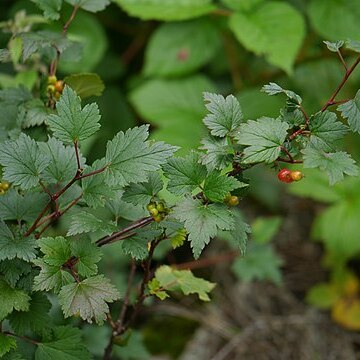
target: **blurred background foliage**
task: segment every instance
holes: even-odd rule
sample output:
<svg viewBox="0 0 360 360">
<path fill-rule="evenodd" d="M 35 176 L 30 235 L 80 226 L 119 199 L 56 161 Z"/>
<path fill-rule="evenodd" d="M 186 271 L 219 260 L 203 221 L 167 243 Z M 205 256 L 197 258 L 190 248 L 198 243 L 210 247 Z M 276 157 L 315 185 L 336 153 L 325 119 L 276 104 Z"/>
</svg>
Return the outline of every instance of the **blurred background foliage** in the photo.
<svg viewBox="0 0 360 360">
<path fill-rule="evenodd" d="M 69 74 L 88 72 L 97 73 L 105 83 L 105 90 L 101 97 L 88 99 L 98 103 L 102 114 L 102 127 L 96 138 L 85 144 L 82 150 L 90 162 L 102 156 L 107 140 L 117 132 L 142 123 L 151 123 L 152 138 L 181 146 L 183 154 L 199 146 L 204 131 L 202 121 L 206 111 L 202 97 L 203 91 L 237 95 L 246 119 L 256 119 L 262 116 L 277 117 L 284 102 L 280 97 L 270 97 L 259 91 L 263 85 L 271 81 L 300 94 L 304 100 L 304 107 L 308 113 L 319 111 L 341 80 L 344 70 L 337 56 L 327 50 L 322 40 L 360 40 L 360 2 L 356 0 L 287 0 L 279 1 L 257 0 L 114 0 L 108 8 L 97 14 L 79 12 L 68 31 L 69 38 L 82 43 L 83 53 L 72 53 L 61 59 L 57 78 L 63 78 Z M 302 302 L 329 311 L 333 320 L 349 330 L 360 330 L 359 254 L 360 250 L 360 179 L 348 178 L 340 184 L 329 187 L 327 178 L 319 171 L 307 170 L 302 181 L 291 186 L 278 183 L 274 169 L 259 167 L 245 173 L 251 180 L 250 197 L 240 205 L 253 228 L 253 235 L 246 257 L 233 260 L 231 267 L 233 280 L 241 283 L 270 281 L 292 293 Z M 149 316 L 146 326 L 139 325 L 122 352 L 122 359 L 147 359 L 151 353 L 165 352 L 173 358 L 180 358 L 185 345 L 194 332 L 199 319 L 183 321 L 180 312 L 170 321 Z M 0 64 L 0 88 L 23 85 L 31 90 L 35 87 L 41 67 Z M 42 14 L 40 9 L 30 0 L 1 0 L 0 5 L 0 21 L 7 21 L 23 10 L 28 14 Z M 126 282 L 126 260 L 119 257 L 113 246 L 106 254 L 103 267 L 110 271 L 118 285 Z M 100 357 L 108 337 L 108 329 L 87 328 L 86 341 Z M 360 86 L 360 70 L 356 69 L 338 99 L 352 98 Z M 356 160 L 360 159 L 360 138 L 352 133 L 343 144 Z M 182 250 L 166 256 L 169 261 L 191 260 L 188 252 Z M 57 29 L 52 23 L 39 21 L 33 29 Z M 7 46 L 10 34 L 0 33 L 0 49 Z M 61 19 L 67 19 L 71 10 L 69 4 L 63 4 Z M 216 245 L 203 256 L 223 250 L 232 245 Z M 216 279 L 214 271 L 199 270 Z M 345 50 L 344 59 L 349 62 L 353 59 Z M 315 267 L 314 272 L 304 268 L 310 263 Z M 300 264 L 293 273 L 296 260 Z M 144 337 L 146 346 L 140 344 Z"/>
</svg>

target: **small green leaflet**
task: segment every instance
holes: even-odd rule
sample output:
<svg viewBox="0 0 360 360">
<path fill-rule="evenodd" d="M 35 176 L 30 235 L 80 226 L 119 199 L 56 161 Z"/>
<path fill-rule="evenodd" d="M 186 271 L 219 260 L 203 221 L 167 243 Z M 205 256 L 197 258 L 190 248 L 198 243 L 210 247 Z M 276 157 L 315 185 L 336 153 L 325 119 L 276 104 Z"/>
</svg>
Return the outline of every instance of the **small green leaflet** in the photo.
<svg viewBox="0 0 360 360">
<path fill-rule="evenodd" d="M 72 90 L 69 86 L 65 86 L 60 99 L 57 103 L 56 110 L 57 108 L 58 115 L 51 114 L 48 119 L 48 123 L 55 136 L 57 138 L 65 143 L 72 143 L 85 140 L 99 130 L 100 126 L 99 122 L 101 115 L 100 117 L 98 106 L 94 103 L 89 104 L 82 108 L 81 107 L 81 100 L 74 90 Z"/>
<path fill-rule="evenodd" d="M 110 311 L 107 302 L 112 302 L 120 298 L 119 294 L 116 288 L 111 284 L 109 280 L 102 275 L 98 275 L 87 279 L 80 282 L 67 285 L 62 288 L 59 294 L 59 301 L 65 317 L 69 317 L 78 313 L 82 319 L 92 323 L 94 318 L 97 324 L 102 325 L 106 319 L 106 314 Z"/>
<path fill-rule="evenodd" d="M 283 93 L 284 94 L 291 100 L 296 104 L 300 105 L 302 102 L 302 98 L 298 95 L 292 91 L 284 89 L 276 83 L 271 82 L 267 85 L 263 86 L 261 91 L 262 91 L 269 95 L 275 95 Z"/>
<path fill-rule="evenodd" d="M 90 12 L 97 12 L 103 10 L 110 4 L 110 0 L 64 0 L 68 3 L 74 6 L 78 6 L 83 9 Z"/>
<path fill-rule="evenodd" d="M 60 14 L 59 14 L 62 4 L 62 0 L 30 0 L 33 2 L 44 12 L 44 17 L 51 20 L 58 20 L 60 16 Z"/>
<path fill-rule="evenodd" d="M 226 195 L 233 190 L 240 188 L 246 187 L 249 185 L 239 181 L 233 177 L 225 175 L 221 175 L 221 173 L 217 171 L 213 171 L 206 177 L 203 188 L 204 195 L 210 200 L 216 202 L 223 202 Z"/>
<path fill-rule="evenodd" d="M 176 205 L 174 209 L 174 217 L 180 221 L 184 222 L 184 226 L 189 235 L 188 238 L 191 242 L 191 245 L 195 259 L 199 257 L 203 249 L 210 241 L 210 239 L 217 235 L 219 230 L 233 230 L 235 225 L 233 214 L 229 211 L 225 205 L 215 204 L 203 205 L 200 200 L 189 198 L 187 198 Z"/>
<path fill-rule="evenodd" d="M 23 133 L 22 132 L 17 140 L 6 141 L 0 148 L 0 163 L 3 167 L 3 174 L 5 179 L 15 185 L 17 185 L 24 189 L 29 189 L 37 185 L 40 179 L 40 175 L 50 162 L 50 158 L 41 153 L 36 142 L 28 136 Z"/>
<path fill-rule="evenodd" d="M 22 194 L 13 189 L 11 189 L 0 197 L 0 219 L 5 220 L 10 220 L 25 221 L 30 222 L 34 221 L 40 212 L 48 202 L 49 198 L 47 194 L 32 192 L 25 192 L 23 196 Z"/>
<path fill-rule="evenodd" d="M 169 180 L 167 189 L 176 195 L 192 194 L 190 193 L 202 184 L 201 183 L 205 180 L 206 174 L 206 167 L 199 163 L 199 154 L 192 152 L 190 154 L 182 158 L 178 157 L 170 159 L 167 164 L 163 165 L 164 174 Z"/>
<path fill-rule="evenodd" d="M 11 288 L 4 280 L 0 279 L 0 292 L 1 296 L 0 317 L 0 322 L 9 314 L 14 310 L 21 311 L 28 311 L 30 298 L 24 291 L 16 289 Z"/>
<path fill-rule="evenodd" d="M 29 261 L 36 257 L 35 247 L 37 246 L 35 240 L 32 236 L 24 237 L 22 233 L 18 233 L 17 228 L 14 234 L 7 225 L 0 219 L 0 260 L 17 258 Z"/>
<path fill-rule="evenodd" d="M 250 120 L 246 123 L 240 125 L 239 131 L 236 137 L 239 143 L 240 144 L 249 146 L 244 149 L 243 156 L 243 163 L 254 163 L 261 162 L 270 163 L 276 160 L 280 154 L 282 146 L 286 138 L 289 125 L 277 119 L 262 117 L 256 121 Z"/>
<path fill-rule="evenodd" d="M 328 41 L 323 41 L 323 42 L 327 47 L 329 51 L 334 52 L 338 52 L 340 48 L 344 45 L 344 41 L 338 41 L 334 42 Z"/>
<path fill-rule="evenodd" d="M 207 151 L 201 157 L 200 162 L 208 168 L 208 170 L 212 170 L 216 169 L 221 170 L 231 164 L 233 160 L 233 154 L 230 153 L 231 147 L 228 145 L 227 138 L 214 137 L 209 136 L 201 141 L 202 145 L 199 149 Z"/>
<path fill-rule="evenodd" d="M 319 148 L 310 142 L 309 144 L 302 152 L 304 155 L 304 168 L 318 168 L 323 171 L 327 173 L 329 177 L 329 182 L 331 186 L 338 182 L 343 180 L 345 174 L 352 176 L 358 176 L 358 168 L 355 164 L 355 162 L 350 155 L 345 152 L 340 151 L 331 153 L 327 152 L 323 149 Z"/>
<path fill-rule="evenodd" d="M 346 48 L 355 52 L 360 53 L 360 41 L 354 40 L 347 40 L 346 43 Z"/>
<path fill-rule="evenodd" d="M 12 349 L 16 349 L 17 345 L 15 337 L 9 336 L 1 332 L 0 333 L 0 357 L 1 357 L 7 353 Z"/>
<path fill-rule="evenodd" d="M 36 292 L 32 294 L 28 311 L 20 311 L 14 312 L 9 316 L 9 320 L 12 328 L 18 335 L 24 335 L 30 331 L 34 331 L 35 333 L 40 334 L 49 329 L 51 325 L 51 319 L 48 313 L 51 307 L 51 304 L 47 298 L 45 294 Z"/>
<path fill-rule="evenodd" d="M 47 338 L 43 342 L 39 342 L 37 345 L 38 347 L 35 353 L 35 360 L 47 360 L 51 359 L 55 360 L 90 360 L 90 355 L 88 351 L 82 341 L 81 336 L 81 330 L 79 329 L 68 326 L 61 326 L 53 329 L 53 336 L 51 339 Z"/>
<path fill-rule="evenodd" d="M 200 300 L 205 301 L 210 301 L 209 294 L 215 286 L 215 284 L 201 278 L 195 277 L 190 270 L 177 270 L 167 265 L 163 265 L 158 268 L 155 273 L 155 277 L 149 285 L 150 292 L 163 300 L 163 298 L 168 296 L 165 291 L 181 291 L 184 295 L 197 294 Z M 155 288 L 157 284 L 159 288 Z"/>
<path fill-rule="evenodd" d="M 210 130 L 212 135 L 222 137 L 228 136 L 232 136 L 242 122 L 243 117 L 240 105 L 237 99 L 232 95 L 230 95 L 225 98 L 221 95 L 205 92 L 204 95 L 204 99 L 207 103 L 205 106 L 210 113 L 204 118 L 203 122 Z"/>
<path fill-rule="evenodd" d="M 122 198 L 125 202 L 131 203 L 135 205 L 146 205 L 150 202 L 152 198 L 156 196 L 159 191 L 161 191 L 164 185 L 162 180 L 160 176 L 157 172 L 153 172 L 149 174 L 149 179 L 145 182 L 137 184 L 130 183 L 130 185 L 125 188 Z"/>
<path fill-rule="evenodd" d="M 73 74 L 68 76 L 64 78 L 64 82 L 74 90 L 78 96 L 79 96 L 83 99 L 92 96 L 101 96 L 102 92 L 104 91 L 105 87 L 104 83 L 98 75 L 94 73 L 82 73 L 80 74 Z"/>
<path fill-rule="evenodd" d="M 332 146 L 334 142 L 344 137 L 344 136 L 348 131 L 348 127 L 339 121 L 337 121 L 337 117 L 335 113 L 327 111 L 316 113 L 309 123 L 309 128 L 311 133 L 310 138 L 312 143 L 316 143 L 320 146 Z"/>
<path fill-rule="evenodd" d="M 147 173 L 150 171 L 155 171 L 159 169 L 162 164 L 166 162 L 167 158 L 171 157 L 178 148 L 174 146 L 168 145 L 162 142 L 156 142 L 146 141 L 149 135 L 147 124 L 127 130 L 125 133 L 121 131 L 112 140 L 107 143 L 106 152 L 106 161 L 109 165 L 105 172 L 107 176 L 106 180 L 109 185 L 123 186 L 133 182 L 141 182 L 147 179 Z"/>
<path fill-rule="evenodd" d="M 79 211 L 76 216 L 72 220 L 68 231 L 66 236 L 72 236 L 84 233 L 95 232 L 101 229 L 102 232 L 110 234 L 116 230 L 117 230 L 116 224 L 110 221 L 105 221 L 86 211 Z"/>
<path fill-rule="evenodd" d="M 347 119 L 347 120 L 352 131 L 360 133 L 360 89 L 356 94 L 354 99 L 350 100 L 347 102 L 338 106 L 337 110 L 340 111 L 342 116 Z"/>
</svg>

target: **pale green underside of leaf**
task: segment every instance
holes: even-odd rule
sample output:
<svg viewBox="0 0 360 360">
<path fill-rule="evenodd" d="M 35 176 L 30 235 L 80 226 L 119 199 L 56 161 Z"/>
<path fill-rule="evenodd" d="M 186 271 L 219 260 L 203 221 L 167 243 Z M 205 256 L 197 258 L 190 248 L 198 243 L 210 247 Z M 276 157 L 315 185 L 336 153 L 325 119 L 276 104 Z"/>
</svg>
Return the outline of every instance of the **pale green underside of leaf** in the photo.
<svg viewBox="0 0 360 360">
<path fill-rule="evenodd" d="M 256 121 L 250 120 L 246 124 L 241 124 L 236 138 L 238 139 L 239 144 L 249 146 L 244 149 L 243 163 L 250 163 L 263 162 L 270 163 L 276 160 L 281 152 L 281 148 L 286 138 L 289 125 L 277 119 L 263 117 Z"/>
<path fill-rule="evenodd" d="M 294 8 L 286 3 L 272 1 L 268 1 L 263 3 L 249 13 L 238 12 L 230 16 L 229 25 L 236 37 L 243 46 L 249 50 L 254 52 L 258 55 L 264 55 L 270 63 L 283 69 L 288 73 L 292 72 L 293 65 L 305 34 L 305 26 L 304 21 L 300 13 Z"/>
<path fill-rule="evenodd" d="M 148 20 L 152 19 L 155 20 L 176 21 L 189 19 L 202 16 L 216 9 L 215 5 L 212 5 L 211 0 L 161 0 L 163 1 L 155 0 L 113 0 L 131 16 L 138 17 L 144 20 Z"/>
<path fill-rule="evenodd" d="M 347 102 L 337 107 L 338 111 L 340 111 L 342 116 L 347 119 L 347 120 L 352 131 L 355 132 L 360 133 L 360 89 L 356 94 L 354 99 L 350 100 Z"/>
</svg>

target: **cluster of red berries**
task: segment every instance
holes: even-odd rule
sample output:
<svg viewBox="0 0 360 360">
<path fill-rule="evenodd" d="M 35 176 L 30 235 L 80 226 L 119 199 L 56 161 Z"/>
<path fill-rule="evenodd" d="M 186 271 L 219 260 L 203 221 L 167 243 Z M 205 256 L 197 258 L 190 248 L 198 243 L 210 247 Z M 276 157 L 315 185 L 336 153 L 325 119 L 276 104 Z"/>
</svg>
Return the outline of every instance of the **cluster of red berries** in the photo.
<svg viewBox="0 0 360 360">
<path fill-rule="evenodd" d="M 57 100 L 59 100 L 64 88 L 64 81 L 60 80 L 57 80 L 57 77 L 54 75 L 49 75 L 47 79 L 47 91 L 49 95 Z"/>
<path fill-rule="evenodd" d="M 300 181 L 304 176 L 302 172 L 297 170 L 296 171 L 292 171 L 288 169 L 285 168 L 280 170 L 277 176 L 280 181 L 286 183 L 290 183 L 294 181 Z"/>
</svg>

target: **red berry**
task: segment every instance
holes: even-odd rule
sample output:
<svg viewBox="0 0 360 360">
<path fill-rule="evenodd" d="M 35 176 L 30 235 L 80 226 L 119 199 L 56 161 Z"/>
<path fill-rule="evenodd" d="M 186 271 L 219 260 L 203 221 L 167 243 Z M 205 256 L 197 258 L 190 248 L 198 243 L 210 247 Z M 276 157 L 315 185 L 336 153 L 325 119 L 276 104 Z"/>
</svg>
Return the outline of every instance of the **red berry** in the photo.
<svg viewBox="0 0 360 360">
<path fill-rule="evenodd" d="M 278 178 L 281 182 L 290 183 L 294 181 L 291 176 L 291 170 L 285 168 L 281 170 L 280 170 L 277 176 L 278 176 Z"/>
</svg>

